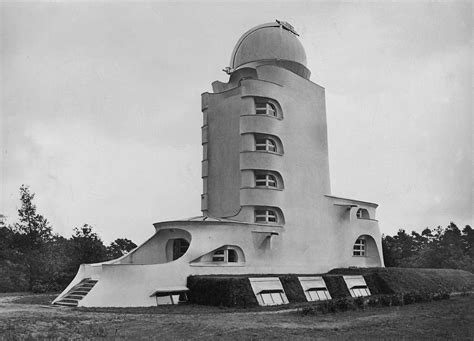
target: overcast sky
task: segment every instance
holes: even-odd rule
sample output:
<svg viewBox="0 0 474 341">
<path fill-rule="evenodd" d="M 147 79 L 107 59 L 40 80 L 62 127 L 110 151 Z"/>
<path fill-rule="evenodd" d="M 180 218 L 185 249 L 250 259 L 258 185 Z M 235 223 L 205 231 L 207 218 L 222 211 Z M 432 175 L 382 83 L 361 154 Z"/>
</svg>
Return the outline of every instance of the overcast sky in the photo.
<svg viewBox="0 0 474 341">
<path fill-rule="evenodd" d="M 235 43 L 244 32 L 254 26 L 279 19 L 288 21 L 295 27 L 306 50 L 312 81 L 326 88 L 332 195 L 376 202 L 380 205 L 377 212 L 382 233 L 392 234 L 400 228 L 421 230 L 425 227 L 447 226 L 451 220 L 461 226 L 472 223 L 473 208 L 472 89 L 472 2 L 387 2 L 383 3 L 302 2 L 194 2 L 167 2 L 91 3 L 1 2 L 1 121 L 1 185 L 0 212 L 8 216 L 8 222 L 16 222 L 20 184 L 28 184 L 36 196 L 37 211 L 50 220 L 56 232 L 70 237 L 73 228 L 86 223 L 93 225 L 107 243 L 122 236 L 140 243 L 154 233 L 152 223 L 200 215 L 201 173 L 201 128 L 200 93 L 212 90 L 209 85 L 216 80 L 227 81 L 227 75 L 220 70 L 227 66 Z"/>
</svg>

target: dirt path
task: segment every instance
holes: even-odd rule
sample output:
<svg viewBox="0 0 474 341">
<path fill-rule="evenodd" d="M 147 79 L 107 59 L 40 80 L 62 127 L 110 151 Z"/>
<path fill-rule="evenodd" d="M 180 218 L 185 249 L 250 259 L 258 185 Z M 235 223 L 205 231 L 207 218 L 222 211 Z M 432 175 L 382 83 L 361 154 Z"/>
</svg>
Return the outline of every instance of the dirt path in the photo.
<svg viewBox="0 0 474 341">
<path fill-rule="evenodd" d="M 470 339 L 474 338 L 474 313 L 472 307 L 474 303 L 474 297 L 458 297 L 443 301 L 389 308 L 379 308 L 363 311 L 351 311 L 343 313 L 312 316 L 303 316 L 296 312 L 289 311 L 280 313 L 270 312 L 227 312 L 212 308 L 204 312 L 197 307 L 191 307 L 184 313 L 160 313 L 148 314 L 82 311 L 75 309 L 37 304 L 17 304 L 15 295 L 0 297 L 0 338 L 12 339 L 29 337 L 36 338 L 108 338 L 143 339 L 147 338 L 162 339 L 270 339 L 363 338 L 400 338 L 423 339 L 443 338 Z"/>
</svg>

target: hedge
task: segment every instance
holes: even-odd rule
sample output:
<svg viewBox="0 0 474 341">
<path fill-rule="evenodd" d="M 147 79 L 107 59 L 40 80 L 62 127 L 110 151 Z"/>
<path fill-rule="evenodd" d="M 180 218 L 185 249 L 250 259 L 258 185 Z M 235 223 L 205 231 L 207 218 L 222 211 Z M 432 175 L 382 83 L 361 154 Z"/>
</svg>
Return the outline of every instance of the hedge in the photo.
<svg viewBox="0 0 474 341">
<path fill-rule="evenodd" d="M 189 302 L 197 304 L 232 307 L 232 306 L 237 306 L 246 307 L 259 305 L 253 293 L 248 277 L 236 277 L 228 276 L 224 277 L 216 276 L 190 276 L 187 280 L 187 286 L 190 290 L 188 294 L 188 298 Z"/>
</svg>

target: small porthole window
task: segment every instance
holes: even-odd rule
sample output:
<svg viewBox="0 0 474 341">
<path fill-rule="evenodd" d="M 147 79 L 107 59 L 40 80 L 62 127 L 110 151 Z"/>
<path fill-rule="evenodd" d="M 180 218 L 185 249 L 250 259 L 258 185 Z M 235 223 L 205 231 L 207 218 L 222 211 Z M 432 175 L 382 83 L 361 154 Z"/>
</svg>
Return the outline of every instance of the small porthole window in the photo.
<svg viewBox="0 0 474 341">
<path fill-rule="evenodd" d="M 357 239 L 353 247 L 353 255 L 356 256 L 366 256 L 366 240 L 361 238 Z"/>
<path fill-rule="evenodd" d="M 271 187 L 276 188 L 277 186 L 277 181 L 274 175 L 267 173 L 257 173 L 255 177 L 255 183 L 256 187 Z"/>
<path fill-rule="evenodd" d="M 262 138 L 256 138 L 256 142 L 255 147 L 257 151 L 277 152 L 277 146 L 275 141 L 269 138 L 265 137 L 260 137 Z"/>
<path fill-rule="evenodd" d="M 255 222 L 258 223 L 276 223 L 277 221 L 277 215 L 275 211 L 270 209 L 265 209 L 267 210 L 256 210 L 255 213 Z"/>
<path fill-rule="evenodd" d="M 266 102 L 256 102 L 256 114 L 259 115 L 266 115 L 270 116 L 277 117 L 277 111 L 275 107 L 272 103 Z"/>
</svg>

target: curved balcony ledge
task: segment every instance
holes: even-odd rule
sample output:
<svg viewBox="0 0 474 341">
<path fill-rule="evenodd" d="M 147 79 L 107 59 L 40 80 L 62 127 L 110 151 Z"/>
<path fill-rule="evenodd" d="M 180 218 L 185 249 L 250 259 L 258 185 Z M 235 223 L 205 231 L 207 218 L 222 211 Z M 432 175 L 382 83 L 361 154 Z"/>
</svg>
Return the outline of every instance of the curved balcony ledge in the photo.
<svg viewBox="0 0 474 341">
<path fill-rule="evenodd" d="M 243 153 L 256 153 L 271 154 L 281 156 L 283 156 L 283 153 L 277 152 L 268 151 L 260 150 L 244 150 L 240 152 Z"/>
<path fill-rule="evenodd" d="M 251 133 L 258 133 L 279 136 L 282 129 L 282 120 L 272 116 L 251 114 L 243 114 L 240 118 L 240 134 Z"/>
<path fill-rule="evenodd" d="M 240 191 L 240 199 L 241 205 L 261 206 L 282 207 L 283 205 L 283 190 L 276 189 L 260 188 L 242 188 Z"/>
<path fill-rule="evenodd" d="M 241 91 L 242 97 L 246 96 L 275 98 L 282 91 L 283 87 L 282 85 L 277 83 L 266 80 L 256 79 L 246 79 L 241 81 L 241 86 L 242 90 Z"/>
<path fill-rule="evenodd" d="M 348 223 L 352 229 L 357 229 L 361 231 L 362 232 L 366 231 L 367 232 L 378 232 L 379 228 L 378 221 L 373 219 L 355 219 L 348 222 Z"/>
<path fill-rule="evenodd" d="M 282 173 L 283 159 L 281 155 L 274 153 L 263 152 L 257 151 L 248 151 L 240 153 L 240 170 L 271 170 L 278 171 L 284 178 L 284 174 Z"/>
</svg>

